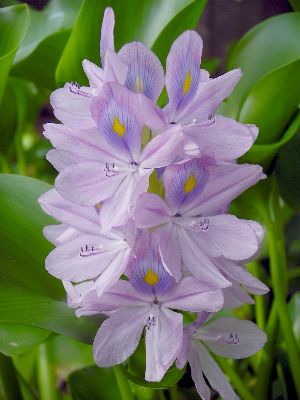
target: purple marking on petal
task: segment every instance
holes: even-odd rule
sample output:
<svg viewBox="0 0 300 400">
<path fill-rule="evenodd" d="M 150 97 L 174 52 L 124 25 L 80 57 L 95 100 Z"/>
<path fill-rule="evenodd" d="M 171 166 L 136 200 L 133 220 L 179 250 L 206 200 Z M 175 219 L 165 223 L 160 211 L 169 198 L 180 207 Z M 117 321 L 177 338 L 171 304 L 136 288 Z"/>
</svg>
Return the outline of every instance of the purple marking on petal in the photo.
<svg viewBox="0 0 300 400">
<path fill-rule="evenodd" d="M 105 55 L 107 50 L 114 50 L 114 30 L 115 18 L 113 9 L 109 7 L 107 7 L 104 13 L 101 31 L 100 48 L 100 53 L 102 64 L 104 67 L 105 59 Z"/>
<path fill-rule="evenodd" d="M 145 94 L 149 98 L 156 102 L 164 86 L 164 73 L 163 68 L 159 60 L 155 54 L 142 43 L 138 42 L 132 42 L 134 43 L 129 43 L 122 47 L 118 54 L 119 54 L 128 66 L 128 73 L 125 85 L 128 88 L 133 91 Z"/>
<path fill-rule="evenodd" d="M 208 153 L 199 158 L 190 160 L 184 163 L 172 165 L 166 168 L 163 177 L 166 193 L 166 200 L 173 209 L 179 212 L 182 205 L 186 205 L 191 202 L 202 193 L 208 181 L 209 173 L 209 168 L 214 165 L 214 157 Z"/>
<path fill-rule="evenodd" d="M 176 283 L 175 279 L 165 270 L 160 257 L 157 244 L 153 239 L 149 233 L 145 233 L 137 242 L 134 249 L 133 255 L 130 259 L 127 274 L 130 282 L 137 291 L 154 296 L 166 293 L 170 291 Z"/>
<path fill-rule="evenodd" d="M 187 31 L 180 35 L 173 44 L 167 58 L 166 77 L 166 86 L 169 98 L 169 103 L 173 112 L 183 108 L 194 96 L 198 88 L 200 79 L 200 64 L 202 52 L 202 38 L 194 31 Z M 173 121 L 178 122 L 174 119 L 176 115 L 170 115 L 170 122 Z"/>
<path fill-rule="evenodd" d="M 143 124 L 138 113 L 139 109 L 135 109 L 135 103 L 134 94 L 127 89 L 116 83 L 111 82 L 104 84 L 99 96 L 93 99 L 91 110 L 93 118 L 99 127 L 101 132 L 105 137 L 109 144 L 124 152 L 128 154 L 128 161 L 134 161 L 139 159 L 141 147 L 141 136 Z"/>
</svg>

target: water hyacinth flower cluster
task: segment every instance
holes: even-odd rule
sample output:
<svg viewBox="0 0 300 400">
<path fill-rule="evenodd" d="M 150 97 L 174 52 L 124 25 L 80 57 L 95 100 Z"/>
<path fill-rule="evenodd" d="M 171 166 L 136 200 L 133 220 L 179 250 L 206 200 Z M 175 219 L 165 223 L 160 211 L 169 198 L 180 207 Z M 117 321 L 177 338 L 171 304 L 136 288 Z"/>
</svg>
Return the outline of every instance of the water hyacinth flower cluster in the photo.
<svg viewBox="0 0 300 400">
<path fill-rule="evenodd" d="M 221 102 L 228 97 L 241 77 L 241 71 L 237 69 L 213 79 L 201 67 L 202 39 L 195 31 L 186 31 L 175 40 L 167 57 L 165 74 L 159 59 L 141 42 L 126 43 L 117 53 L 114 47 L 114 13 L 109 7 L 105 12 L 102 26 L 100 48 L 102 69 L 85 59 L 83 65 L 90 86 L 82 87 L 73 82 L 52 93 L 51 100 L 55 116 L 62 124 L 46 124 L 44 133 L 54 147 L 46 156 L 58 172 L 54 188 L 40 197 L 39 202 L 44 211 L 61 223 L 46 227 L 43 234 L 56 246 L 46 259 L 46 269 L 54 276 L 62 280 L 67 293 L 69 307 L 76 308 L 76 316 L 101 314 L 107 317 L 100 327 L 93 343 L 95 363 L 103 368 L 123 363 L 134 354 L 141 340 L 145 340 L 146 356 L 145 380 L 160 381 L 173 364 L 182 369 L 189 363 L 192 376 L 199 394 L 205 400 L 210 398 L 210 387 L 218 391 L 224 400 L 238 398 L 211 354 L 237 359 L 252 355 L 264 345 L 267 337 L 254 323 L 233 318 L 217 318 L 217 311 L 236 308 L 245 303 L 254 303 L 250 294 L 260 295 L 269 291 L 266 286 L 247 271 L 244 265 L 258 253 L 264 236 L 263 228 L 257 222 L 239 219 L 228 212 L 229 205 L 237 196 L 265 177 L 259 165 L 236 164 L 236 159 L 248 151 L 257 137 L 258 131 L 254 125 L 243 124 L 215 114 Z M 169 103 L 162 109 L 156 103 L 165 86 Z M 183 314 L 190 316 L 190 323 L 184 323 Z M 150 189 L 149 182 L 156 182 Z"/>
</svg>

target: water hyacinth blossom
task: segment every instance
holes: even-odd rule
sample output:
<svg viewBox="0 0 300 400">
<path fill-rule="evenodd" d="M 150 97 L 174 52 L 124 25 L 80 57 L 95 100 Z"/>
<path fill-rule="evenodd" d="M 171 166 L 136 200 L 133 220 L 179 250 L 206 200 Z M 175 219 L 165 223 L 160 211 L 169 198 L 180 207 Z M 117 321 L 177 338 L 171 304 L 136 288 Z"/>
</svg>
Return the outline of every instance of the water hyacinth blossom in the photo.
<svg viewBox="0 0 300 400">
<path fill-rule="evenodd" d="M 198 392 L 203 400 L 209 400 L 211 397 L 211 391 L 204 378 L 205 375 L 212 388 L 220 394 L 224 400 L 236 400 L 240 398 L 235 393 L 217 363 L 209 353 L 211 351 L 219 356 L 234 359 L 239 359 L 251 356 L 261 349 L 264 345 L 267 339 L 265 333 L 258 328 L 255 324 L 249 321 L 244 321 L 233 318 L 220 318 L 216 320 L 212 320 L 205 323 L 210 314 L 206 313 L 200 313 L 196 322 L 191 324 L 185 328 L 182 347 L 178 354 L 176 363 L 179 368 L 183 368 L 187 361 L 190 364 L 192 377 L 195 383 Z"/>
<path fill-rule="evenodd" d="M 166 371 L 174 361 L 182 343 L 183 327 L 183 315 L 172 310 L 182 310 L 194 312 L 207 311 L 217 311 L 222 308 L 223 302 L 222 292 L 191 277 L 185 277 L 177 284 L 172 276 L 165 269 L 162 264 L 157 247 L 149 234 L 145 234 L 137 242 L 134 254 L 130 261 L 126 272 L 129 281 L 120 281 L 108 289 L 102 296 L 98 297 L 92 292 L 83 297 L 76 315 L 88 315 L 108 312 L 112 314 L 101 326 L 95 338 L 94 345 L 94 357 L 97 364 L 103 367 L 108 367 L 125 361 L 136 349 L 143 331 L 145 328 L 146 358 L 146 369 L 145 378 L 149 381 L 160 381 Z"/>
<path fill-rule="evenodd" d="M 265 176 L 259 165 L 237 164 L 236 160 L 251 147 L 258 134 L 258 128 L 216 114 L 218 107 L 231 93 L 241 76 L 241 71 L 237 69 L 212 79 L 208 72 L 200 68 L 203 41 L 196 31 L 185 31 L 174 41 L 167 58 L 165 73 L 158 57 L 141 42 L 126 43 L 118 52 L 114 44 L 114 12 L 108 7 L 104 13 L 100 44 L 101 68 L 85 59 L 82 66 L 89 80 L 89 86 L 83 87 L 73 82 L 53 92 L 50 100 L 59 123 L 46 124 L 44 134 L 54 147 L 46 156 L 58 172 L 54 188 L 38 199 L 44 211 L 61 224 L 45 227 L 45 237 L 57 247 L 46 258 L 46 270 L 64 283 L 69 307 L 76 309 L 76 316 L 101 314 L 107 318 L 99 328 L 93 344 L 95 363 L 102 368 L 126 362 L 134 354 L 140 341 L 146 341 L 146 370 L 144 376 L 147 381 L 160 381 L 175 362 L 182 369 L 188 361 L 199 395 L 205 400 L 210 398 L 210 386 L 218 391 L 224 399 L 235 400 L 237 396 L 207 350 L 232 358 L 242 358 L 253 354 L 265 344 L 266 336 L 251 322 L 217 317 L 220 309 L 232 309 L 254 301 L 247 292 L 257 295 L 265 294 L 269 289 L 247 271 L 245 264 L 259 253 L 264 234 L 262 226 L 254 221 L 239 219 L 228 212 L 231 202 Z M 164 86 L 168 95 L 168 102 L 162 109 L 156 104 Z M 184 315 L 194 322 L 185 324 Z M 151 178 L 158 177 L 154 186 Z"/>
</svg>

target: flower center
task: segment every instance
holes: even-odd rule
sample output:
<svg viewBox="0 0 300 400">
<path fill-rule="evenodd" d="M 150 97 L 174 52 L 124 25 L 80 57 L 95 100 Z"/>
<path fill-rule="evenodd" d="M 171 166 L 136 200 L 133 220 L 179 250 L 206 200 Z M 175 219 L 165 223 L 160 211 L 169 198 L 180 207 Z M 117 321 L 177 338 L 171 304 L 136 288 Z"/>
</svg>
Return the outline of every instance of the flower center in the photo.
<svg viewBox="0 0 300 400">
<path fill-rule="evenodd" d="M 124 137 L 126 130 L 125 126 L 122 124 L 118 117 L 115 116 L 113 120 L 112 128 L 115 133 L 122 138 Z"/>
<path fill-rule="evenodd" d="M 191 89 L 192 81 L 192 76 L 190 71 L 188 71 L 186 75 L 185 79 L 183 83 L 183 95 L 186 95 L 189 90 Z"/>
<path fill-rule="evenodd" d="M 152 286 L 156 285 L 159 281 L 159 277 L 152 269 L 148 269 L 148 270 L 145 274 L 143 279 L 145 283 L 146 283 L 151 286 Z"/>
<path fill-rule="evenodd" d="M 197 181 L 194 175 L 192 173 L 185 182 L 184 185 L 184 190 L 186 193 L 190 193 L 195 187 L 197 183 Z"/>
</svg>

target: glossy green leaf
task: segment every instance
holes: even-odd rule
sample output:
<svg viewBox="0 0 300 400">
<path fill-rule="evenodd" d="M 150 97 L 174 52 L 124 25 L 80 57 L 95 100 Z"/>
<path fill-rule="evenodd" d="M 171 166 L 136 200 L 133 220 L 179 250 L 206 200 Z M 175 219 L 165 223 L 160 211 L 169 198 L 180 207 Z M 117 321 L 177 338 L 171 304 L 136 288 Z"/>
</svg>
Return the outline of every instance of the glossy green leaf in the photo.
<svg viewBox="0 0 300 400">
<path fill-rule="evenodd" d="M 185 369 L 186 368 L 180 369 L 180 370 L 175 367 L 171 367 L 167 372 L 164 377 L 160 382 L 149 382 L 147 381 L 143 378 L 139 376 L 133 374 L 129 372 L 126 368 L 122 366 L 122 370 L 125 376 L 132 382 L 140 386 L 147 387 L 155 389 L 166 389 L 175 385 L 182 377 L 184 373 Z"/>
<path fill-rule="evenodd" d="M 21 78 L 29 80 L 35 83 L 39 87 L 47 88 L 52 90 L 56 88 L 55 76 L 55 72 L 57 65 L 71 32 L 71 30 L 65 30 L 60 32 L 57 32 L 48 36 L 41 42 L 37 46 L 29 56 L 15 65 L 12 69 L 12 74 Z"/>
<path fill-rule="evenodd" d="M 92 366 L 73 372 L 69 377 L 68 382 L 73 400 L 108 400 L 121 399 L 121 395 L 115 378 L 114 373 L 112 368 L 101 369 L 94 366 Z"/>
<path fill-rule="evenodd" d="M 296 209 L 300 208 L 300 139 L 300 131 L 299 129 L 294 138 L 283 147 L 280 151 L 278 157 L 276 161 L 275 171 L 279 189 L 281 197 L 292 207 Z"/>
<path fill-rule="evenodd" d="M 82 0 L 50 0 L 46 6 L 42 11 L 38 11 L 32 8 L 29 9 L 30 17 L 30 24 L 27 33 L 21 46 L 17 53 L 14 64 L 18 64 L 22 60 L 28 57 L 39 45 L 44 39 L 53 34 L 65 30 L 71 29 L 82 2 Z"/>
<path fill-rule="evenodd" d="M 239 121 L 245 123 L 253 123 L 257 125 L 259 129 L 259 135 L 256 144 L 266 144 L 275 143 L 281 136 L 285 128 L 289 123 L 297 110 L 300 103 L 300 59 L 273 71 L 257 82 L 252 88 L 242 105 L 239 118 Z"/>
<path fill-rule="evenodd" d="M 242 103 L 254 84 L 271 71 L 296 60 L 300 57 L 300 48 L 299 44 L 300 30 L 300 13 L 287 13 L 273 17 L 262 22 L 249 31 L 236 45 L 230 55 L 227 68 L 232 69 L 237 67 L 242 68 L 243 76 L 238 85 L 228 100 L 233 117 L 237 117 Z"/>
<path fill-rule="evenodd" d="M 55 222 L 43 213 L 37 202 L 37 198 L 44 192 L 50 188 L 48 184 L 31 178 L 13 175 L 0 175 L 0 218 L 1 222 L 0 245 L 0 322 L 17 323 L 46 329 L 74 337 L 85 342 L 91 342 L 99 325 L 95 320 L 84 318 L 76 318 L 74 311 L 67 307 L 64 291 L 61 282 L 48 274 L 44 266 L 44 261 L 52 246 L 42 237 L 42 230 L 45 225 Z"/>
<path fill-rule="evenodd" d="M 6 355 L 11 356 L 18 354 L 21 354 L 31 349 L 35 346 L 41 343 L 47 339 L 51 333 L 49 330 L 42 329 L 34 327 L 23 325 L 7 323 L 0 323 L 0 352 Z"/>
<path fill-rule="evenodd" d="M 71 35 L 60 61 L 56 73 L 56 77 L 59 84 L 74 80 L 83 83 L 87 81 L 84 75 L 81 64 L 82 60 L 86 58 L 98 64 L 100 63 L 99 48 L 100 33 L 101 23 L 105 7 L 112 6 L 116 14 L 115 40 L 117 50 L 124 44 L 131 41 L 138 40 L 143 42 L 150 48 L 154 46 L 160 56 L 164 58 L 176 36 L 184 30 L 195 26 L 200 16 L 206 2 L 205 0 L 146 0 L 142 1 L 136 0 L 132 0 L 128 3 L 115 0 L 107 0 L 96 2 L 92 0 L 85 0 L 82 6 Z"/>
<path fill-rule="evenodd" d="M 272 160 L 276 155 L 282 146 L 289 142 L 294 136 L 297 132 L 300 125 L 300 111 L 298 113 L 287 129 L 282 136 L 277 142 L 269 144 L 254 144 L 248 152 L 241 159 L 242 162 L 260 163 L 264 168 L 266 171 Z"/>
<path fill-rule="evenodd" d="M 29 13 L 27 5 L 23 4 L 21 5 L 13 6 L 0 9 L 0 104 L 2 98 L 9 71 L 17 50 L 25 36 L 29 22 Z"/>
</svg>

